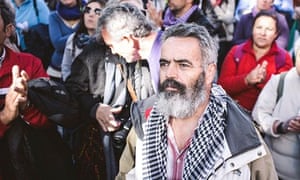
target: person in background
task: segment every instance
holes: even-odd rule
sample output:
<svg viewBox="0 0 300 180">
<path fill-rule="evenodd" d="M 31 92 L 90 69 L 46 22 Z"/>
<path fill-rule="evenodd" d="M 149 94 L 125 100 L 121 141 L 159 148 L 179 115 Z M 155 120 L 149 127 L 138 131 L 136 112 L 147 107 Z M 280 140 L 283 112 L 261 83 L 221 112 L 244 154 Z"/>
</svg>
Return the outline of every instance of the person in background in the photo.
<svg viewBox="0 0 300 180">
<path fill-rule="evenodd" d="M 100 21 L 97 28 L 97 41 L 93 41 L 87 45 L 73 63 L 71 69 L 71 74 L 66 80 L 65 84 L 68 89 L 78 100 L 82 108 L 82 119 L 85 123 L 83 127 L 79 129 L 78 133 L 82 138 L 79 146 L 76 150 L 76 170 L 79 174 L 79 178 L 97 179 L 102 178 L 110 180 L 115 178 L 119 166 L 118 161 L 123 150 L 128 132 L 131 127 L 131 122 L 129 118 L 129 111 L 131 102 L 136 99 L 142 99 L 153 95 L 155 91 L 152 82 L 148 64 L 146 60 L 141 58 L 141 56 L 145 58 L 150 54 L 153 42 L 156 38 L 156 33 L 152 32 L 152 27 L 142 12 L 135 4 L 139 4 L 139 1 L 130 0 L 120 1 L 109 1 L 101 13 Z M 112 40 L 116 40 L 116 44 L 121 46 L 115 46 L 114 41 L 107 44 L 103 42 L 108 36 L 102 37 L 101 29 L 104 24 L 107 29 L 111 23 L 113 28 L 108 30 L 112 35 Z M 140 45 L 138 41 L 140 38 L 144 40 Z M 132 86 L 131 93 L 128 92 L 131 84 Z M 117 39 L 121 37 L 121 42 Z M 155 43 L 155 48 L 159 49 Z M 136 52 L 139 50 L 143 52 Z"/>
<path fill-rule="evenodd" d="M 251 122 L 240 117 L 238 112 L 233 119 L 229 114 L 232 110 L 230 106 L 238 107 L 226 94 L 220 86 L 213 83 L 216 71 L 218 45 L 214 38 L 212 38 L 204 27 L 193 23 L 181 24 L 181 23 L 168 28 L 164 33 L 162 39 L 162 46 L 160 62 L 160 82 L 159 91 L 152 105 L 145 111 L 139 109 L 148 99 L 133 104 L 131 116 L 135 119 L 148 119 L 141 125 L 136 125 L 134 130 L 140 129 L 144 134 L 137 139 L 135 169 L 126 175 L 126 179 L 226 179 L 252 180 L 257 179 L 263 180 L 278 179 L 270 153 Z M 242 134 L 240 127 L 244 127 Z M 139 124 L 143 122 L 133 122 Z"/>
<path fill-rule="evenodd" d="M 147 19 L 145 15 L 136 7 L 127 3 L 120 4 L 114 4 L 106 8 L 99 20 L 98 27 L 101 36 L 106 44 L 111 50 L 113 54 L 117 54 L 125 58 L 127 63 L 131 64 L 132 69 L 131 73 L 137 77 L 142 78 L 148 78 L 151 83 L 143 84 L 139 84 L 135 87 L 136 89 L 137 96 L 142 98 L 147 97 L 155 91 L 157 91 L 159 75 L 159 64 L 158 59 L 160 51 L 160 36 L 161 32 L 154 31 L 152 24 Z M 138 79 L 133 78 L 132 81 L 138 81 Z M 137 86 L 143 87 L 142 90 Z M 136 27 L 141 27 L 141 29 L 137 29 Z"/>
<path fill-rule="evenodd" d="M 235 21 L 234 18 L 235 0 L 221 0 L 223 1 L 217 0 L 210 0 L 211 3 L 218 20 L 222 21 L 222 26 L 224 30 L 224 33 L 219 33 L 219 37 L 218 35 L 219 41 L 218 61 L 217 65 L 218 75 L 220 72 L 220 70 L 225 57 L 232 46 L 232 42 L 234 30 L 234 25 Z"/>
<path fill-rule="evenodd" d="M 50 11 L 55 11 L 56 9 L 56 7 L 58 0 L 45 0 L 45 2 L 46 2 L 48 7 Z"/>
<path fill-rule="evenodd" d="M 126 72 L 126 67 L 119 56 L 111 54 L 110 50 L 101 40 L 97 39 L 92 41 L 84 47 L 82 51 L 75 59 L 71 67 L 71 73 L 64 83 L 69 92 L 76 98 L 80 106 L 80 118 L 83 122 L 81 126 L 75 129 L 72 134 L 74 158 L 77 177 L 80 179 L 102 179 L 112 180 L 116 174 L 118 166 L 119 151 L 122 151 L 122 142 L 119 141 L 118 146 L 113 146 L 113 132 L 123 129 L 119 118 L 128 119 L 128 113 L 131 101 L 126 89 L 126 83 L 117 64 Z M 104 121 L 111 122 L 110 124 L 103 124 Z M 108 136 L 109 141 L 106 140 Z M 109 126 L 111 123 L 112 127 Z M 126 132 L 124 136 L 126 137 Z"/>
<path fill-rule="evenodd" d="M 100 17 L 102 9 L 103 8 L 105 7 L 106 1 L 104 0 L 90 0 L 83 9 L 83 12 L 80 19 L 79 26 L 76 32 L 72 33 L 67 40 L 62 61 L 61 70 L 62 68 L 62 78 L 64 82 L 69 75 L 71 70 L 71 65 L 74 60 L 82 51 L 83 47 L 89 43 L 93 35 L 95 34 L 98 20 L 99 16 Z"/>
<path fill-rule="evenodd" d="M 14 15 L 9 9 L 7 4 L 0 0 L 0 90 L 0 147 L 1 151 L 0 156 L 0 179 L 64 179 L 73 178 L 71 154 L 67 154 L 68 152 L 56 130 L 55 124 L 49 121 L 47 117 L 38 110 L 34 105 L 30 103 L 28 89 L 28 82 L 32 79 L 43 77 L 48 78 L 40 60 L 31 54 L 15 52 L 4 45 L 4 41 L 14 33 L 15 19 Z M 41 131 L 44 136 L 39 138 L 44 138 L 43 141 L 47 144 L 56 144 L 46 151 L 44 147 L 37 147 L 40 149 L 31 149 L 32 142 L 24 133 L 30 133 L 32 129 Z M 24 130 L 25 126 L 19 127 L 21 123 L 32 128 Z M 41 154 L 41 151 L 44 153 L 40 160 L 36 154 Z M 53 159 L 58 160 L 54 163 Z M 29 146 L 31 148 L 25 148 Z M 58 159 L 56 155 L 59 155 Z"/>
<path fill-rule="evenodd" d="M 42 0 L 11 0 L 15 13 L 16 27 L 18 40 L 18 44 L 20 48 L 21 51 L 26 52 L 26 46 L 23 33 L 28 31 L 30 27 L 31 27 L 38 24 L 38 23 L 49 24 L 49 14 L 50 12 L 45 2 Z M 34 2 L 35 1 L 36 5 L 35 9 Z M 37 10 L 38 14 L 35 14 Z"/>
<path fill-rule="evenodd" d="M 286 17 L 289 25 L 290 21 L 288 20 L 292 17 L 293 13 L 293 6 L 295 6 L 295 3 L 292 1 L 294 0 L 274 0 L 274 5 L 277 11 L 284 14 Z M 236 21 L 239 21 L 241 16 L 245 14 L 250 13 L 252 9 L 256 4 L 256 1 L 252 0 L 251 1 L 247 0 L 238 0 L 235 11 L 235 17 Z"/>
<path fill-rule="evenodd" d="M 290 29 L 289 41 L 287 49 L 290 53 L 293 59 L 293 62 L 295 62 L 295 50 L 294 52 L 295 43 L 300 36 L 300 6 L 296 6 L 294 7 L 293 24 L 291 30 Z"/>
<path fill-rule="evenodd" d="M 296 59 L 295 66 L 287 72 L 285 73 L 285 77 L 281 74 L 272 76 L 260 93 L 252 113 L 253 118 L 262 128 L 265 135 L 264 139 L 270 150 L 273 158 L 278 175 L 281 180 L 296 180 L 300 179 L 300 173 L 298 169 L 300 165 L 300 159 L 299 155 L 300 151 L 300 96 L 299 92 L 300 86 L 300 39 L 298 39 L 295 44 L 295 53 Z M 278 90 L 282 76 L 284 79 L 281 85 L 282 89 L 281 94 Z"/>
<path fill-rule="evenodd" d="M 252 31 L 252 36 L 243 44 L 234 46 L 228 53 L 223 63 L 218 81 L 219 84 L 226 90 L 228 94 L 242 106 L 251 112 L 261 90 L 269 79 L 272 74 L 277 74 L 290 69 L 293 65 L 291 57 L 287 51 L 278 47 L 276 40 L 279 32 L 279 23 L 277 13 L 266 11 L 260 11 L 253 20 Z"/>
<path fill-rule="evenodd" d="M 274 6 L 276 10 L 280 13 L 284 15 L 287 21 L 289 28 L 291 28 L 293 20 L 292 22 L 292 19 L 294 11 L 294 10 L 293 6 L 294 8 L 293 0 L 274 0 Z"/>
<path fill-rule="evenodd" d="M 170 0 L 168 1 L 164 10 L 160 10 L 156 9 L 153 2 L 149 1 L 147 4 L 147 12 L 151 20 L 155 23 L 157 27 L 161 28 L 163 30 L 169 27 L 178 23 L 188 22 L 189 23 L 194 22 L 204 26 L 208 29 L 211 34 L 215 35 L 218 33 L 218 29 L 221 25 L 221 23 L 217 21 L 217 17 L 214 12 L 210 2 L 205 3 L 201 5 L 199 0 L 187 1 Z"/>
<path fill-rule="evenodd" d="M 20 50 L 18 46 L 17 37 L 16 29 L 12 31 L 15 33 L 12 33 L 12 35 L 4 41 L 5 46 L 6 46 L 15 51 L 16 52 L 20 52 Z M 14 15 L 15 17 L 15 12 L 12 2 L 9 0 L 4 0 L 5 3 L 9 6 L 10 10 Z M 16 28 L 14 24 L 13 28 Z"/>
<path fill-rule="evenodd" d="M 258 12 L 263 11 L 261 10 L 268 11 L 275 13 L 278 17 L 278 22 L 277 20 L 278 26 L 278 37 L 276 37 L 276 41 L 279 47 L 283 48 L 287 48 L 289 36 L 289 27 L 286 18 L 281 14 L 277 12 L 273 4 L 274 0 L 257 0 L 257 4 L 253 7 L 251 12 L 242 16 L 240 20 L 240 21 L 237 22 L 234 33 L 233 40 L 233 44 L 240 44 L 244 42 L 250 37 L 251 37 L 252 32 L 252 27 L 253 21 Z"/>
<path fill-rule="evenodd" d="M 58 81 L 62 81 L 61 70 L 61 65 L 66 44 L 66 42 L 69 36 L 78 29 L 81 13 L 81 8 L 85 6 L 85 1 L 77 0 L 59 0 L 56 6 L 56 11 L 51 12 L 49 18 L 49 32 L 51 41 L 54 47 L 54 50 L 47 72 L 51 78 Z"/>
<path fill-rule="evenodd" d="M 250 13 L 252 9 L 256 4 L 256 1 L 254 0 L 248 1 L 250 0 L 238 0 L 236 6 L 235 10 L 234 15 L 236 21 L 240 21 L 240 19 L 242 15 Z"/>
<path fill-rule="evenodd" d="M 158 87 L 159 71 L 160 38 L 161 32 L 154 31 L 154 28 L 142 11 L 135 6 L 126 2 L 108 5 L 102 12 L 98 25 L 99 35 L 110 49 L 112 53 L 120 56 L 125 59 L 125 68 L 122 69 L 124 76 L 125 82 L 127 82 L 127 89 L 132 101 L 134 101 L 146 98 L 152 95 L 156 92 Z M 108 117 L 111 113 L 109 110 L 99 115 L 97 120 L 105 132 L 112 132 L 120 128 L 118 121 Z M 105 104 L 99 106 L 99 112 L 102 112 L 103 107 L 115 109 L 111 105 L 106 107 Z M 126 136 L 124 140 L 126 140 L 127 134 Z M 127 107 L 129 110 L 130 106 Z"/>
</svg>

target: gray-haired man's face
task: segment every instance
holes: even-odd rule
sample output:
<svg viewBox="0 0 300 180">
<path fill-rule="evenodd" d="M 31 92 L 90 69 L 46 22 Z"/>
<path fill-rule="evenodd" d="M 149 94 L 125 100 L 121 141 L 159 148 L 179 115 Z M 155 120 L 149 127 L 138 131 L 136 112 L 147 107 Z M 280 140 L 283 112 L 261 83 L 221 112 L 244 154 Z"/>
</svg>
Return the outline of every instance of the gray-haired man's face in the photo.
<svg viewBox="0 0 300 180">
<path fill-rule="evenodd" d="M 101 32 L 102 37 L 105 43 L 111 50 L 113 54 L 117 54 L 125 58 L 128 63 L 136 61 L 141 59 L 140 55 L 139 54 L 139 49 L 137 44 L 138 42 L 131 36 L 125 37 L 127 36 L 121 37 L 123 38 L 118 38 L 111 36 L 109 32 L 108 33 L 104 27 Z"/>
</svg>

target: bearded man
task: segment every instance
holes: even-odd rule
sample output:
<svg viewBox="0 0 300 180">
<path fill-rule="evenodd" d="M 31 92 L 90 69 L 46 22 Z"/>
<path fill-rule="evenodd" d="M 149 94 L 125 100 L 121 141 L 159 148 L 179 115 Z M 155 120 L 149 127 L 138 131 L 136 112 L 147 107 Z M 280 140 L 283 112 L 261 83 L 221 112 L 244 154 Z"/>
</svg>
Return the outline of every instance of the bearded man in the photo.
<svg viewBox="0 0 300 180">
<path fill-rule="evenodd" d="M 244 118 L 233 100 L 229 98 L 221 87 L 214 83 L 218 47 L 216 41 L 212 38 L 204 27 L 193 24 L 179 24 L 166 30 L 163 35 L 160 63 L 160 80 L 159 93 L 153 97 L 133 104 L 131 110 L 135 131 L 137 135 L 135 154 L 135 168 L 125 175 L 127 179 L 237 179 L 241 180 L 260 179 L 277 179 L 272 159 L 267 148 L 256 131 L 250 119 Z M 232 117 L 232 109 L 239 112 Z M 143 121 L 143 124 L 137 123 Z"/>
</svg>

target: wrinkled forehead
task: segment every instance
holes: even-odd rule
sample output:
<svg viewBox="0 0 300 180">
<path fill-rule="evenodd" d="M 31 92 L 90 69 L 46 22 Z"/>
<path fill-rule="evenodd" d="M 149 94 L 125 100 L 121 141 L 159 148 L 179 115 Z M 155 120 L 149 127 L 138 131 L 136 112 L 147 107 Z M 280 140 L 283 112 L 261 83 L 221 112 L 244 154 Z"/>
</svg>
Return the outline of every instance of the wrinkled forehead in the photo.
<svg viewBox="0 0 300 180">
<path fill-rule="evenodd" d="M 201 59 L 201 51 L 198 39 L 191 37 L 177 37 L 173 36 L 175 37 L 170 37 L 165 40 L 162 42 L 161 53 L 161 57 L 169 60 L 176 59 L 182 59 L 197 60 Z"/>
</svg>

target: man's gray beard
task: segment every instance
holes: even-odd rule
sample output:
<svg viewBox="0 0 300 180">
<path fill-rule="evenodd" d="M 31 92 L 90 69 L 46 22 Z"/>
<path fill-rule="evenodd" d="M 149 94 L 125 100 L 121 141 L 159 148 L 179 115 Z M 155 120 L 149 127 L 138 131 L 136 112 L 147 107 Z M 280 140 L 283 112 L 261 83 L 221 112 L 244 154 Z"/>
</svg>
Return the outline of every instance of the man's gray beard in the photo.
<svg viewBox="0 0 300 180">
<path fill-rule="evenodd" d="M 178 93 L 170 95 L 170 93 L 166 92 L 160 92 L 159 95 L 159 99 L 157 103 L 157 108 L 159 112 L 160 112 L 167 117 L 172 116 L 170 117 L 181 118 L 186 118 L 191 116 L 195 113 L 197 109 L 205 100 L 207 96 L 207 93 L 204 86 L 204 77 L 200 77 L 197 82 L 197 83 L 193 88 L 187 89 L 185 90 L 185 94 L 180 94 Z M 202 73 L 200 76 L 204 76 Z"/>
</svg>

